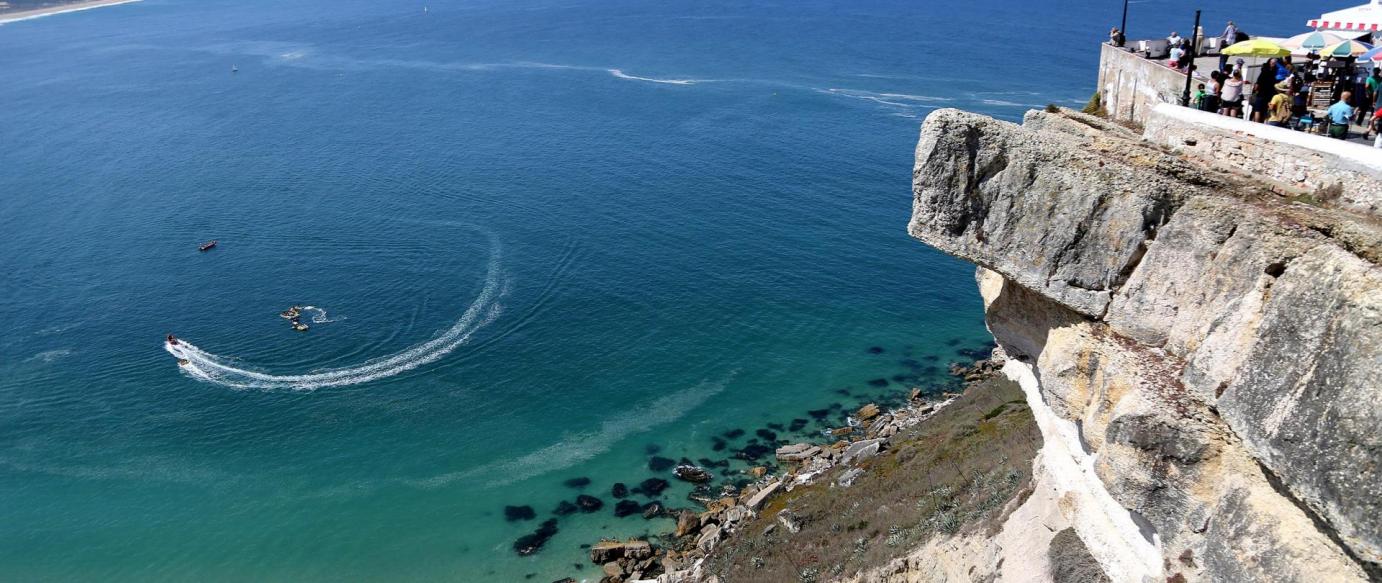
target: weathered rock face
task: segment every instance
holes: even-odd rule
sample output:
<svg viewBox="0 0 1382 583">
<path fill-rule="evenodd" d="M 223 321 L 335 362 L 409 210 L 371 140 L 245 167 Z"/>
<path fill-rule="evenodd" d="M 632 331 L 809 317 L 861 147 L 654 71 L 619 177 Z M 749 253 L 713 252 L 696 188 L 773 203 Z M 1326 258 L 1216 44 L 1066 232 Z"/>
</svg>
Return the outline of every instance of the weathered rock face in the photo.
<svg viewBox="0 0 1382 583">
<path fill-rule="evenodd" d="M 1162 573 L 1142 573 L 1193 580 L 1359 580 L 1382 575 L 1382 399 L 1382 271 L 1377 264 L 1382 232 L 1376 217 L 1288 203 L 1251 179 L 1203 166 L 1117 126 L 1081 114 L 1032 112 L 1022 126 L 952 110 L 941 110 L 926 119 L 917 150 L 911 235 L 977 265 L 990 328 L 1003 350 L 1030 368 L 1038 403 L 1073 425 L 1104 489 L 1126 509 L 1159 554 Z M 1130 576 L 1115 569 L 1120 551 L 1093 539 L 1074 509 L 1064 509 L 1092 554 L 1117 582 Z"/>
</svg>

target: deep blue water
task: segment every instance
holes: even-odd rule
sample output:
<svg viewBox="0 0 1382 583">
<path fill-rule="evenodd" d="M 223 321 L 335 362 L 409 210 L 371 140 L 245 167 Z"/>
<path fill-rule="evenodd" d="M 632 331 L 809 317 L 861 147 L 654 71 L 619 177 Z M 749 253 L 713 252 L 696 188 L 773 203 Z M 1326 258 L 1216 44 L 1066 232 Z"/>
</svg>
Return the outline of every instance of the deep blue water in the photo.
<svg viewBox="0 0 1382 583">
<path fill-rule="evenodd" d="M 840 421 L 839 411 L 916 386 L 944 387 L 944 366 L 987 342 L 971 268 L 907 238 L 912 150 L 920 119 L 937 107 L 962 107 L 1013 120 L 1046 102 L 1081 105 L 1093 89 L 1097 47 L 1122 6 L 1114 2 L 739 2 L 529 1 L 404 3 L 150 0 L 0 26 L 0 501 L 0 578 L 11 580 L 512 580 L 598 577 L 579 544 L 664 530 L 670 521 L 613 517 L 610 484 L 671 476 L 648 469 L 648 455 L 725 460 L 768 424 L 808 418 L 807 427 L 779 438 L 800 439 Z M 1228 14 L 1250 31 L 1288 34 L 1310 14 L 1241 1 L 1220 3 L 1206 17 L 1215 32 Z M 536 556 L 518 557 L 511 544 L 581 491 L 604 499 L 604 510 L 559 518 L 559 531 Z M 1188 3 L 1135 2 L 1132 37 L 1189 29 Z M 294 304 L 320 305 L 329 320 L 297 334 L 276 313 Z M 184 368 L 161 345 L 169 331 L 198 347 Z M 506 522 L 507 504 L 532 504 L 536 520 Z M 715 452 L 713 437 L 736 427 L 749 433 Z M 676 483 L 661 499 L 683 507 L 689 487 Z M 593 481 L 582 491 L 562 484 L 581 475 Z M 837 405 L 821 423 L 805 412 Z M 219 248 L 198 254 L 196 244 L 215 238 Z"/>
</svg>

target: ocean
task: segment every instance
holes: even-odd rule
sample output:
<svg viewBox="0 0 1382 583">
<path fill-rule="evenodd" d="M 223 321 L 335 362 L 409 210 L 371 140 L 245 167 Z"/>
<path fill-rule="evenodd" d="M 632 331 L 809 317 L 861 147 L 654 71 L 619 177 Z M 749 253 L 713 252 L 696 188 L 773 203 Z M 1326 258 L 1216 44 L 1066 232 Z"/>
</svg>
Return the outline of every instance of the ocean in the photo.
<svg viewBox="0 0 1382 583">
<path fill-rule="evenodd" d="M 670 531 L 671 519 L 614 516 L 613 484 L 668 479 L 667 491 L 627 499 L 689 508 L 692 489 L 661 465 L 684 458 L 708 465 L 729 484 L 779 440 L 817 439 L 863 402 L 895 400 L 915 385 L 933 394 L 954 387 L 946 366 L 974 359 L 989 347 L 971 267 L 908 238 L 912 154 L 920 120 L 938 107 L 959 107 L 1013 120 L 1048 103 L 1079 107 L 1093 92 L 1097 47 L 1122 10 L 1116 2 L 668 2 L 540 0 L 397 3 L 150 0 L 0 25 L 0 500 L 0 578 L 11 580 L 416 580 L 507 581 L 600 578 L 581 544 Z M 1249 32 L 1291 34 L 1311 15 L 1286 2 L 1219 2 L 1205 19 L 1212 33 L 1233 17 Z M 1191 28 L 1193 5 L 1149 0 L 1132 4 L 1132 38 Z M 537 552 L 520 557 L 514 543 L 551 518 L 556 529 Z M 581 493 L 601 499 L 599 511 L 553 514 Z M 309 331 L 295 332 L 278 313 L 296 304 Z"/>
</svg>

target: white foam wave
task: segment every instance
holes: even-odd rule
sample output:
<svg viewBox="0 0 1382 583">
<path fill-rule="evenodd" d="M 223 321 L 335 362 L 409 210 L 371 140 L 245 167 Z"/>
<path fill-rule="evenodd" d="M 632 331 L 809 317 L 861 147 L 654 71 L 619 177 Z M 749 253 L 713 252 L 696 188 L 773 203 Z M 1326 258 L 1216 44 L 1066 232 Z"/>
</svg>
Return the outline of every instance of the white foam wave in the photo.
<svg viewBox="0 0 1382 583">
<path fill-rule="evenodd" d="M 319 324 L 335 322 L 346 319 L 345 317 L 329 318 L 325 309 L 311 305 L 299 306 L 299 312 L 312 312 L 313 314 L 310 322 Z"/>
<path fill-rule="evenodd" d="M 457 322 L 432 339 L 392 355 L 370 360 L 360 365 L 295 375 L 274 374 L 235 366 L 235 359 L 209 353 L 182 339 L 175 345 L 164 342 L 164 349 L 176 358 L 188 361 L 180 367 L 186 374 L 203 381 L 240 389 L 293 390 L 308 391 L 322 388 L 358 384 L 393 376 L 438 360 L 469 341 L 473 334 L 497 318 L 502 308 L 497 302 L 503 284 L 499 262 L 499 253 L 497 245 L 491 256 L 483 289 Z"/>
<path fill-rule="evenodd" d="M 122 1 L 94 4 L 80 5 L 69 8 L 56 10 L 23 16 L 8 17 L 0 16 L 0 25 L 15 22 L 31 20 L 61 14 L 117 5 L 126 4 L 141 1 L 139 0 L 122 0 Z"/>
<path fill-rule="evenodd" d="M 997 99 L 981 99 L 980 102 L 985 105 L 995 106 L 1016 107 L 1031 107 L 1032 105 Z"/>
<path fill-rule="evenodd" d="M 69 356 L 74 352 L 70 349 L 58 349 L 40 352 L 26 359 L 26 361 L 41 361 L 45 363 L 50 363 L 62 358 Z"/>
<path fill-rule="evenodd" d="M 830 88 L 823 90 L 816 90 L 827 94 L 869 101 L 889 106 L 908 109 L 927 108 L 934 108 L 938 106 L 930 104 L 952 101 L 945 97 L 888 92 L 875 92 L 859 90 L 836 88 Z"/>
<path fill-rule="evenodd" d="M 701 81 L 694 79 L 663 79 L 637 76 L 624 73 L 621 69 L 612 68 L 606 70 L 615 77 L 622 79 L 644 81 L 664 84 L 687 85 L 691 85 Z"/>
<path fill-rule="evenodd" d="M 424 479 L 406 481 L 408 485 L 424 488 L 437 488 L 458 480 L 489 477 L 488 486 L 501 486 L 573 466 L 586 461 L 609 450 L 617 442 L 627 437 L 676 420 L 723 390 L 737 371 L 732 371 L 721 381 L 704 381 L 688 389 L 661 397 L 646 405 L 637 407 L 606 419 L 597 430 L 568 434 L 559 441 L 516 458 L 461 471 L 448 473 Z"/>
</svg>

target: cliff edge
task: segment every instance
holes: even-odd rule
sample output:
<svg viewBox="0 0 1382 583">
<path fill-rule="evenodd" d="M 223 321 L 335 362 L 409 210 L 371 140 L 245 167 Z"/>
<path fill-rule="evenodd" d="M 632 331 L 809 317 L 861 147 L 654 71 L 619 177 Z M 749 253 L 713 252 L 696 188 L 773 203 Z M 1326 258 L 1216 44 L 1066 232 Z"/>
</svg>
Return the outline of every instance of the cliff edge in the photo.
<svg viewBox="0 0 1382 583">
<path fill-rule="evenodd" d="M 1169 110 L 1147 126 L 1181 141 L 1153 139 L 1095 117 L 1068 111 L 1034 111 L 1019 125 L 954 110 L 940 110 L 927 117 L 917 146 L 911 235 L 941 250 L 976 263 L 989 329 L 1010 359 L 1003 371 L 1022 385 L 1044 439 L 1040 480 L 1084 544 L 1113 581 L 1376 581 L 1382 573 L 1382 404 L 1382 252 L 1382 229 L 1369 201 L 1350 184 L 1310 190 L 1194 154 L 1196 130 Z M 997 579 L 1031 579 L 1032 573 L 1004 573 L 1000 565 Z"/>
</svg>

